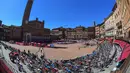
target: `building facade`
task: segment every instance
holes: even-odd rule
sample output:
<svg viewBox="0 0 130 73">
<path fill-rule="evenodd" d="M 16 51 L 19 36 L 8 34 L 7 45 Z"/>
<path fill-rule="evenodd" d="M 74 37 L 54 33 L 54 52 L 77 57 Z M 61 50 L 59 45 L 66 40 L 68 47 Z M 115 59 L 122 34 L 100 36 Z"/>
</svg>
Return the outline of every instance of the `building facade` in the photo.
<svg viewBox="0 0 130 73">
<path fill-rule="evenodd" d="M 100 28 L 99 32 L 100 30 L 100 38 L 104 38 L 105 36 L 105 26 L 104 22 L 102 22 L 99 28 Z"/>
<path fill-rule="evenodd" d="M 21 41 L 21 37 L 22 39 L 21 34 L 22 31 L 20 26 L 16 26 L 12 25 L 10 26 L 9 27 L 10 31 L 9 35 L 10 33 L 10 40 L 14 40 Z"/>
<path fill-rule="evenodd" d="M 115 34 L 117 34 L 113 37 L 118 38 L 122 38 L 123 36 L 123 34 L 122 29 L 123 31 L 122 24 L 121 15 L 120 8 L 121 6 L 116 3 L 115 4 L 112 10 L 113 14 L 113 18 L 114 24 Z"/>
<path fill-rule="evenodd" d="M 79 26 L 73 29 L 67 29 L 66 32 L 66 38 L 68 39 L 79 40 L 84 39 L 85 40 L 90 39 L 94 39 L 95 37 L 95 27 L 90 27 L 86 28 L 82 26 Z"/>
<path fill-rule="evenodd" d="M 105 19 L 104 23 L 105 35 L 107 37 L 113 37 L 123 39 L 127 39 L 125 40 L 129 39 L 130 41 L 130 0 L 116 0 L 116 2 L 112 10 L 112 11 L 109 16 Z M 98 34 L 98 30 L 99 28 L 97 27 L 96 26 L 96 31 Z M 102 29 L 100 26 L 100 30 L 101 31 L 100 34 L 100 36 L 102 32 L 103 34 Z M 98 35 L 97 33 L 96 35 Z"/>
<path fill-rule="evenodd" d="M 2 26 L 2 21 L 0 19 L 0 40 L 4 39 L 3 38 L 3 33 L 4 35 L 3 31 L 4 33 Z"/>
<path fill-rule="evenodd" d="M 65 37 L 65 28 L 61 27 L 57 28 L 52 29 L 50 35 L 52 40 L 64 39 Z"/>
<path fill-rule="evenodd" d="M 95 39 L 95 26 L 93 27 L 88 27 L 87 29 L 88 39 Z"/>
<path fill-rule="evenodd" d="M 73 29 L 71 28 L 66 29 L 66 39 L 80 40 L 83 39 L 88 39 L 88 36 L 86 28 L 82 26 L 79 26 Z"/>
<path fill-rule="evenodd" d="M 50 29 L 44 28 L 44 21 L 42 22 L 37 19 L 39 18 L 36 18 L 36 20 L 29 21 L 28 24 L 26 24 L 22 25 L 22 31 L 23 35 L 20 36 L 23 36 L 23 40 L 27 39 L 26 38 L 26 35 L 29 34 L 30 34 L 31 38 L 31 41 L 36 40 L 34 41 L 39 40 L 44 40 L 48 39 L 49 41 L 50 37 Z"/>
<path fill-rule="evenodd" d="M 0 27 L 0 40 L 7 41 L 11 40 L 10 39 L 10 30 L 8 26 L 3 25 L 1 26 Z"/>
<path fill-rule="evenodd" d="M 4 39 L 3 35 L 4 37 L 4 30 L 2 26 L 0 26 L 0 40 L 3 40 Z"/>
<path fill-rule="evenodd" d="M 130 0 L 122 0 L 120 1 L 121 7 L 121 13 L 122 13 L 121 17 L 122 21 L 123 33 L 123 38 L 126 40 L 130 40 Z"/>
<path fill-rule="evenodd" d="M 114 19 L 113 12 L 111 13 L 110 14 L 105 20 L 105 36 L 108 37 L 114 37 L 116 35 L 115 31 L 116 33 L 114 26 L 115 28 Z"/>
<path fill-rule="evenodd" d="M 99 24 L 95 26 L 95 38 L 100 38 L 100 28 L 101 24 Z"/>
</svg>

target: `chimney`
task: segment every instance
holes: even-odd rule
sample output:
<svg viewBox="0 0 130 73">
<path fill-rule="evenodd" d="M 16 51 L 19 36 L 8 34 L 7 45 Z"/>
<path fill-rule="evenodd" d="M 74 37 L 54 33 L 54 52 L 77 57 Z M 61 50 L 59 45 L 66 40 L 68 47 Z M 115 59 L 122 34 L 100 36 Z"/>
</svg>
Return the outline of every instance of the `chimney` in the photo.
<svg viewBox="0 0 130 73">
<path fill-rule="evenodd" d="M 43 19 L 42 24 L 43 29 L 44 27 L 45 21 Z"/>
<path fill-rule="evenodd" d="M 44 19 L 43 22 L 42 20 L 43 24 L 45 23 Z"/>
<path fill-rule="evenodd" d="M 2 26 L 2 21 L 0 19 L 0 26 Z"/>
<path fill-rule="evenodd" d="M 36 21 L 38 21 L 38 18 L 36 18 Z"/>
<path fill-rule="evenodd" d="M 96 25 L 96 22 L 94 20 L 93 24 L 95 28 Z"/>
</svg>

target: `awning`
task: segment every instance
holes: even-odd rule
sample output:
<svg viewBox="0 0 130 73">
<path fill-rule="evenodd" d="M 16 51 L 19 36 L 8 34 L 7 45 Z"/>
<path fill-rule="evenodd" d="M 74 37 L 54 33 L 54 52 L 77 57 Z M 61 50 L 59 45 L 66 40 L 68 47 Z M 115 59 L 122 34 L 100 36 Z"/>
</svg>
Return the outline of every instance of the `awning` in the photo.
<svg viewBox="0 0 130 73">
<path fill-rule="evenodd" d="M 123 51 L 122 52 L 119 58 L 118 57 L 118 61 L 125 59 L 129 56 L 130 52 L 130 44 L 124 41 L 120 40 L 114 40 L 114 44 L 115 43 L 119 44 Z"/>
</svg>

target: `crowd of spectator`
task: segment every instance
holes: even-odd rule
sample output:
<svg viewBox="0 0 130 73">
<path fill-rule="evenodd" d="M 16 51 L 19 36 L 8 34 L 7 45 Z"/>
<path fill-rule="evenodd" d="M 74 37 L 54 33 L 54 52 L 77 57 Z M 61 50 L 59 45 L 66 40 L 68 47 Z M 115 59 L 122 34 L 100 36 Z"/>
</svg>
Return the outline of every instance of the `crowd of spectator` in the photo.
<svg viewBox="0 0 130 73">
<path fill-rule="evenodd" d="M 23 67 L 21 63 L 25 64 L 26 66 L 27 64 L 28 69 L 32 71 L 34 73 L 83 73 L 81 72 L 86 73 L 94 73 L 94 70 L 97 69 L 101 71 L 104 71 L 104 68 L 107 68 L 111 63 L 112 65 L 113 59 L 115 56 L 114 52 L 113 54 L 111 53 L 113 48 L 113 44 L 112 44 L 108 42 L 106 42 L 102 43 L 95 51 L 94 50 L 92 54 L 87 54 L 84 56 L 78 57 L 74 59 L 66 60 L 50 60 L 45 58 L 45 55 L 43 51 L 41 51 L 42 55 L 39 57 L 35 54 L 30 52 L 29 50 L 27 51 L 22 51 L 15 49 L 12 47 L 5 45 L 6 50 L 7 48 L 11 50 L 12 51 L 9 55 L 10 58 L 13 63 L 17 64 L 17 65 L 19 69 L 19 71 L 23 72 L 27 73 L 26 72 Z M 110 56 L 111 55 L 113 56 Z"/>
</svg>

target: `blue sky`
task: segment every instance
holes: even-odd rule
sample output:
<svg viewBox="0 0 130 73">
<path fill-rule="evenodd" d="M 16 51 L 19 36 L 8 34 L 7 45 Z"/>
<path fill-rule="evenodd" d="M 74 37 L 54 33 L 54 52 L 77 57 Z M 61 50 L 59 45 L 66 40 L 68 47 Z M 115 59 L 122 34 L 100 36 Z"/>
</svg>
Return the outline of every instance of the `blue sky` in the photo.
<svg viewBox="0 0 130 73">
<path fill-rule="evenodd" d="M 71 27 L 73 28 L 80 25 L 85 26 L 85 27 L 92 26 L 94 20 L 95 21 L 98 23 L 101 23 L 105 17 L 107 17 L 110 13 L 112 9 L 113 5 L 114 7 L 115 0 L 34 0 L 34 2 L 31 13 L 30 18 L 30 20 L 35 20 L 37 16 L 41 21 L 44 20 L 45 22 L 45 27 L 48 28 L 52 29 L 53 28 L 62 26 L 65 27 Z M 11 24 L 20 26 L 22 22 L 22 19 L 24 11 L 27 1 L 28 0 L 1 0 L 0 3 L 0 20 L 2 20 L 4 24 L 8 25 L 12 25 Z"/>
</svg>

